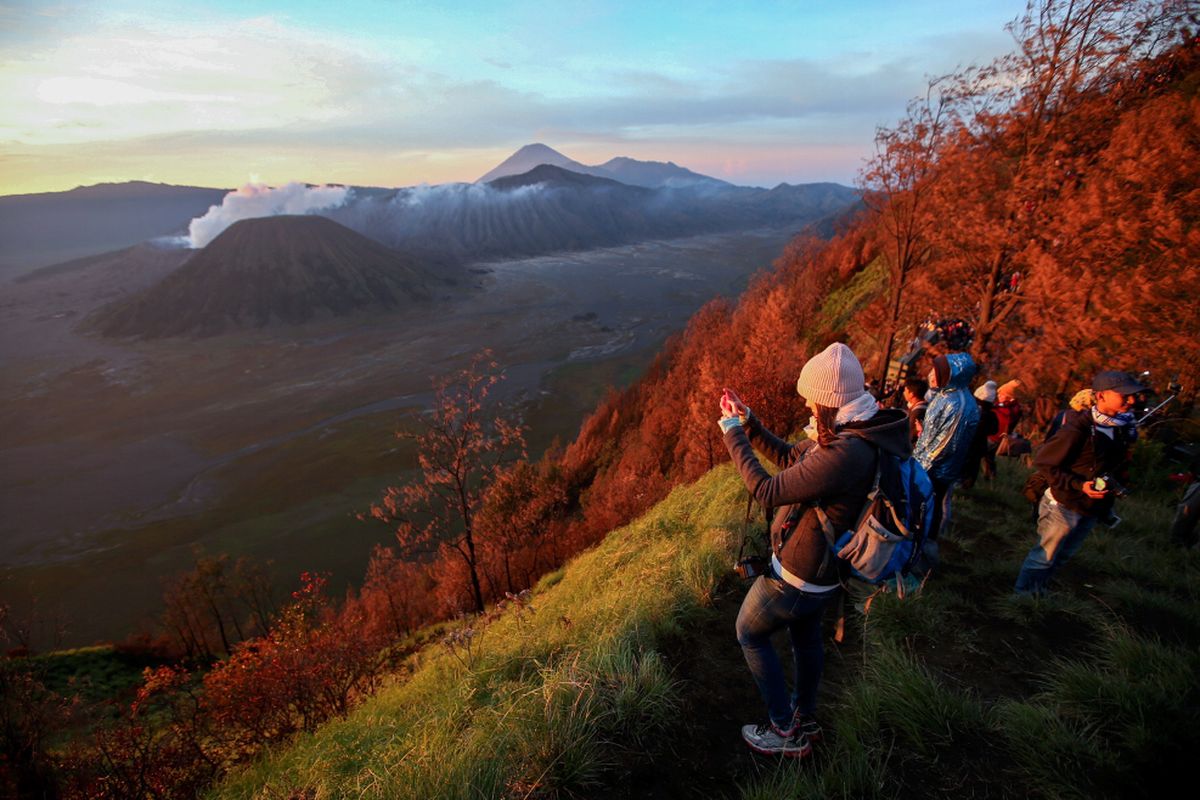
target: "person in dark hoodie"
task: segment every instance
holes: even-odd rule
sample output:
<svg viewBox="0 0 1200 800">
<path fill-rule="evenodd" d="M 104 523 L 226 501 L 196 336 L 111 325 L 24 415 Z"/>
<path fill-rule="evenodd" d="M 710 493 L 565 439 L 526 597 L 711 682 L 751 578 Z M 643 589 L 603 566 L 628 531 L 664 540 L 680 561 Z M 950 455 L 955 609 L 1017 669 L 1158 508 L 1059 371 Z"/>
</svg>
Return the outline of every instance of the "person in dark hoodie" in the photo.
<svg viewBox="0 0 1200 800">
<path fill-rule="evenodd" d="M 877 459 L 881 449 L 906 458 L 911 452 L 908 417 L 902 409 L 881 409 L 865 389 L 862 367 L 848 346 L 836 342 L 804 364 L 796 388 L 813 412 L 804 440 L 792 446 L 768 431 L 733 392 L 726 389 L 720 400 L 724 441 L 749 491 L 762 506 L 772 511 L 770 570 L 755 580 L 742 603 L 736 626 L 738 641 L 768 710 L 766 723 L 745 725 L 741 733 L 749 746 L 760 753 L 804 757 L 811 753 L 811 741 L 820 738 L 821 728 L 815 717 L 817 691 L 823 668 L 821 620 L 826 601 L 839 589 L 837 557 L 830 550 L 814 507 L 819 503 L 837 530 L 853 528 L 873 482 Z M 772 634 L 786 628 L 790 634 L 794 663 L 794 689 L 789 696 L 779 656 L 771 643 Z M 755 448 L 781 469 L 774 477 L 758 461 Z"/>
<path fill-rule="evenodd" d="M 984 477 L 989 480 L 994 479 L 996 472 L 995 455 L 988 450 L 989 438 L 999 430 L 999 423 L 994 408 L 997 397 L 996 385 L 994 381 L 988 381 L 975 390 L 974 395 L 978 410 L 978 421 L 961 477 L 961 484 L 964 489 L 971 489 L 975 484 L 981 471 Z"/>
<path fill-rule="evenodd" d="M 1061 426 L 1037 451 L 1034 464 L 1049 485 L 1039 501 L 1037 530 L 1039 542 L 1028 553 L 1014 586 L 1015 593 L 1041 595 L 1058 569 L 1079 549 L 1097 520 L 1110 518 L 1120 486 L 1127 480 L 1128 460 L 1136 435 L 1136 421 L 1132 410 L 1138 394 L 1147 388 L 1127 372 L 1106 371 L 1098 374 L 1093 381 L 1094 406 L 1081 410 L 1067 412 Z"/>
</svg>

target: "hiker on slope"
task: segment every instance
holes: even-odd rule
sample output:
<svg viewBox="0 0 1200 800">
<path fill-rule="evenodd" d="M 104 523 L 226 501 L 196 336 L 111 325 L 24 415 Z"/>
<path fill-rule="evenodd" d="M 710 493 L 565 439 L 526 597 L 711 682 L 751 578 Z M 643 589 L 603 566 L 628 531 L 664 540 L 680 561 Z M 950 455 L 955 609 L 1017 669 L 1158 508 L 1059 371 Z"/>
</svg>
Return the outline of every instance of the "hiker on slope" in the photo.
<svg viewBox="0 0 1200 800">
<path fill-rule="evenodd" d="M 1128 372 L 1104 371 L 1095 376 L 1093 384 L 1094 405 L 1087 409 L 1067 413 L 1061 426 L 1038 450 L 1034 463 L 1048 485 L 1039 501 L 1037 528 L 1038 542 L 1028 553 L 1014 586 L 1015 594 L 1042 595 L 1057 571 L 1081 546 L 1098 519 L 1114 524 L 1113 509 L 1117 497 L 1123 495 L 1133 443 L 1137 438 L 1136 419 L 1132 411 L 1138 393 L 1148 389 Z"/>
<path fill-rule="evenodd" d="M 811 741 L 820 738 L 821 729 L 815 718 L 817 691 L 823 668 L 822 613 L 839 584 L 837 558 L 829 549 L 814 506 L 819 503 L 837 530 L 853 528 L 873 483 L 879 449 L 907 458 L 911 451 L 908 416 L 901 409 L 881 409 L 864 387 L 864 374 L 856 357 L 846 345 L 836 342 L 804 364 L 796 388 L 813 412 L 804 440 L 792 446 L 768 431 L 732 391 L 726 389 L 720 400 L 723 439 L 751 494 L 765 508 L 772 510 L 770 571 L 755 580 L 742 603 L 736 624 L 737 636 L 748 665 L 767 707 L 768 721 L 744 726 L 741 733 L 749 746 L 760 753 L 803 757 L 811 754 Z M 789 694 L 779 657 L 770 641 L 772 634 L 786 627 L 791 637 L 794 662 L 793 691 Z M 772 477 L 755 456 L 755 448 L 782 469 Z"/>
<path fill-rule="evenodd" d="M 961 478 L 979 419 L 978 405 L 967 387 L 977 368 L 973 360 L 967 353 L 953 353 L 935 357 L 930 375 L 930 384 L 936 391 L 927 410 L 921 435 L 914 446 L 913 456 L 928 473 L 933 485 L 935 503 L 933 525 L 928 534 L 927 556 L 936 561 L 937 555 L 936 543 L 942 528 L 949 523 L 952 489 Z"/>
</svg>

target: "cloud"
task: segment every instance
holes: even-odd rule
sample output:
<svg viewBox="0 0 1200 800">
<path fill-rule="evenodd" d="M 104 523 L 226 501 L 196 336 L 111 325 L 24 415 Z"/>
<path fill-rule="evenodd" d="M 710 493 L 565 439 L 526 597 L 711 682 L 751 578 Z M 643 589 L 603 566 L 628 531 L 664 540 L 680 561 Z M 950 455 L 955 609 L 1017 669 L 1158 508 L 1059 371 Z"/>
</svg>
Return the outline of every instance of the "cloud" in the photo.
<svg viewBox="0 0 1200 800">
<path fill-rule="evenodd" d="M 336 186 L 310 187 L 301 183 L 293 182 L 277 188 L 250 183 L 226 195 L 220 206 L 212 206 L 206 214 L 192 220 L 189 226 L 189 237 L 192 248 L 204 247 L 234 222 L 242 219 L 266 217 L 288 214 L 306 214 L 338 207 L 347 201 L 351 193 L 346 187 Z"/>
<path fill-rule="evenodd" d="M 402 190 L 389 202 L 398 209 L 414 210 L 430 206 L 461 206 L 494 204 L 518 202 L 542 191 L 543 184 L 532 184 L 514 187 L 501 192 L 486 184 L 464 183 L 448 183 L 434 185 L 422 184 Z"/>
<path fill-rule="evenodd" d="M 28 145 L 79 144 L 184 132 L 274 129 L 300 124 L 324 123 L 357 115 L 372 116 L 385 89 L 403 77 L 404 68 L 396 59 L 353 41 L 288 27 L 268 17 L 211 24 L 156 25 L 148 21 L 107 23 L 92 31 L 74 31 L 38 49 L 13 47 L 0 65 L 0 92 L 6 97 L 6 113 L 0 123 L 0 139 Z"/>
<path fill-rule="evenodd" d="M 677 161 L 700 171 L 714 163 L 737 163 L 738 152 L 829 152 L 832 145 L 858 143 L 866 156 L 876 126 L 895 124 L 909 99 L 924 92 L 927 77 L 973 59 L 987 60 L 1012 42 L 1001 32 L 977 33 L 957 20 L 888 42 L 858 36 L 847 21 L 842 36 L 807 51 L 802 36 L 785 45 L 746 47 L 746 36 L 765 36 L 768 27 L 800 25 L 805 14 L 760 15 L 727 50 L 675 41 L 659 50 L 627 44 L 591 51 L 600 30 L 622 30 L 633 10 L 612 17 L 600 3 L 580 20 L 578 6 L 547 17 L 543 5 L 529 3 L 522 11 L 494 10 L 482 29 L 436 11 L 413 10 L 403 24 L 322 28 L 303 13 L 240 20 L 220 11 L 135 16 L 62 14 L 28 42 L 12 42 L 0 67 L 0 93 L 7 101 L 0 123 L 0 159 L 10 191 L 26 191 L 155 173 L 172 182 L 232 186 L 243 181 L 252 164 L 272 184 L 296 178 L 384 186 L 475 178 L 521 144 L 546 138 L 559 149 L 584 146 L 599 162 L 616 155 Z M 703 142 L 705 164 L 687 163 L 687 142 Z M 776 180 L 800 180 L 805 174 L 791 167 L 779 171 Z M 835 174 L 851 177 L 855 168 L 842 156 Z M 615 148 L 603 154 L 587 144 L 606 142 Z M 704 34 L 726 33 L 723 23 Z"/>
</svg>

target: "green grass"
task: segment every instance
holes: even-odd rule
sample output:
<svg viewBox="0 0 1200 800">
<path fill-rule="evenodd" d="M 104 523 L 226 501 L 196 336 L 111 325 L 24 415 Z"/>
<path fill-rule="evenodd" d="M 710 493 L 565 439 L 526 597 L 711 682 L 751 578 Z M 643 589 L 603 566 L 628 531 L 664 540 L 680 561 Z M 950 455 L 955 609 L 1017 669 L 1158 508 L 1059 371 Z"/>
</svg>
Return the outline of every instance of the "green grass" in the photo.
<svg viewBox="0 0 1200 800">
<path fill-rule="evenodd" d="M 734 739 L 701 738 L 688 712 L 714 684 L 750 684 L 742 665 L 714 659 L 727 672 L 706 683 L 693 674 L 706 655 L 733 650 L 732 625 L 713 626 L 714 617 L 735 613 L 740 594 L 721 582 L 740 537 L 741 483 L 728 465 L 677 491 L 652 511 L 538 583 L 527 607 L 510 607 L 490 622 L 468 620 L 442 626 L 450 647 L 433 635 L 390 685 L 350 714 L 234 773 L 211 793 L 216 797 L 545 797 L 636 796 L 637 770 L 668 769 L 682 757 L 663 742 L 698 741 L 736 751 L 707 754 L 728 773 L 723 794 L 748 798 L 1021 797 L 1120 797 L 1163 788 L 1200 741 L 1200 604 L 1197 600 L 1198 555 L 1171 549 L 1160 529 L 1164 497 L 1143 492 L 1122 502 L 1126 524 L 1090 538 L 1051 595 L 1037 599 L 1013 597 L 1012 583 L 1035 532 L 1019 490 L 1026 472 L 1006 459 L 996 481 L 956 495 L 953 527 L 942 544 L 943 565 L 914 596 L 876 595 L 865 618 L 848 605 L 848 639 L 829 646 L 819 715 L 826 729 L 811 761 L 784 764 L 748 754 Z M 735 706 L 705 705 L 722 716 L 703 723 L 729 732 L 762 714 L 755 699 Z"/>
<path fill-rule="evenodd" d="M 121 654 L 109 644 L 53 652 L 29 657 L 24 666 L 50 690 L 64 697 L 79 695 L 84 702 L 101 702 L 130 695 L 141 683 L 143 669 L 151 663 L 145 659 Z"/>
<path fill-rule="evenodd" d="M 918 594 L 901 601 L 891 594 L 875 597 L 866 618 L 851 615 L 849 643 L 840 650 L 853 676 L 840 675 L 822 698 L 827 734 L 811 764 L 771 771 L 744 786 L 743 798 L 812 797 L 1048 797 L 1059 798 L 1147 796 L 1176 780 L 1188 755 L 1200 746 L 1200 603 L 1197 596 L 1198 554 L 1173 548 L 1164 535 L 1171 513 L 1169 495 L 1142 489 L 1118 508 L 1126 522 L 1114 530 L 1099 529 L 1065 570 L 1055 592 L 1038 599 L 1013 596 L 1011 587 L 1025 552 L 1035 542 L 1035 526 L 1018 492 L 1027 471 L 1004 459 L 998 480 L 955 495 L 954 522 L 942 549 L 943 564 Z M 1159 468 L 1141 453 L 1147 476 Z"/>
<path fill-rule="evenodd" d="M 887 268 L 884 258 L 876 258 L 847 282 L 831 291 L 825 296 L 821 309 L 829 330 L 843 330 L 858 313 L 886 288 Z"/>
<path fill-rule="evenodd" d="M 729 564 L 740 486 L 728 466 L 714 472 L 693 486 L 680 489 L 642 519 L 609 535 L 602 544 L 542 581 L 527 607 L 511 607 L 490 624 L 465 621 L 452 645 L 430 647 L 415 657 L 411 677 L 386 688 L 350 714 L 232 776 L 212 793 L 218 797 L 288 796 L 301 791 L 312 797 L 470 797 L 587 795 L 641 757 L 655 737 L 678 717 L 680 688 L 662 654 L 663 645 L 698 616 Z"/>
</svg>

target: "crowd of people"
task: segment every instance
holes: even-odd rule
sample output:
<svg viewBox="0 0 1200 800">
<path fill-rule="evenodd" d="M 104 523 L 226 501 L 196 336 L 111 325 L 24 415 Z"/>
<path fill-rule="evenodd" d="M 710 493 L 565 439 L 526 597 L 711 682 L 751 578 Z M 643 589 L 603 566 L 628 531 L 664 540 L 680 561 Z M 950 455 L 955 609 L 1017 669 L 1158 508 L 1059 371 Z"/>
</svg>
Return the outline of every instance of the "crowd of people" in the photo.
<svg viewBox="0 0 1200 800">
<path fill-rule="evenodd" d="M 770 432 L 731 389 L 720 396 L 720 426 L 726 446 L 750 493 L 769 513 L 770 560 L 766 572 L 755 579 L 742 604 L 736 624 L 737 639 L 767 708 L 767 721 L 742 727 L 743 738 L 755 752 L 806 757 L 822 731 L 816 719 L 817 690 L 823 669 L 822 614 L 845 578 L 818 517 L 825 514 L 838 531 L 854 527 L 874 482 L 878 485 L 877 463 L 887 454 L 915 458 L 932 482 L 933 521 L 926 533 L 922 570 L 938 563 L 938 541 L 950 524 L 954 489 L 995 477 L 997 456 L 1031 454 L 1030 441 L 1018 431 L 1025 414 L 1017 396 L 1021 382 L 985 380 L 971 391 L 978 367 L 966 352 L 943 353 L 934 357 L 927 375 L 906 380 L 893 403 L 873 396 L 857 357 L 845 344 L 834 343 L 803 365 L 796 390 L 813 414 L 804 439 L 793 445 Z M 1137 426 L 1132 408 L 1148 387 L 1128 372 L 1105 370 L 1095 376 L 1090 389 L 1080 392 L 1054 420 L 1031 461 L 1036 469 L 1024 492 L 1037 505 L 1036 540 L 1021 565 L 1012 591 L 1019 595 L 1043 595 L 1057 572 L 1078 551 L 1097 521 L 1115 525 L 1114 502 L 1123 495 Z M 771 642 L 772 634 L 787 629 L 793 656 L 793 688 L 789 693 L 781 661 Z M 762 466 L 756 450 L 780 468 L 774 476 Z"/>
</svg>

